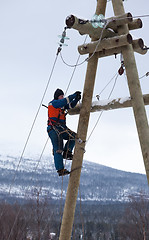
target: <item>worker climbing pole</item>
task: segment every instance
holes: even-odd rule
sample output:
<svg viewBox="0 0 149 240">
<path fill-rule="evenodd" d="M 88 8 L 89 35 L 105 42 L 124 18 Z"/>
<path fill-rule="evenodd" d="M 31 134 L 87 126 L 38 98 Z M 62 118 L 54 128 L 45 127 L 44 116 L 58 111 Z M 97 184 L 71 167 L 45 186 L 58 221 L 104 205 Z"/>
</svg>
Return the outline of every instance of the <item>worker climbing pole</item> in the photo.
<svg viewBox="0 0 149 240">
<path fill-rule="evenodd" d="M 137 29 L 142 27 L 141 19 L 133 20 L 131 13 L 124 13 L 123 0 L 112 0 L 115 17 L 107 19 L 104 18 L 107 0 L 97 0 L 97 6 L 95 15 L 91 21 L 79 19 L 72 15 L 67 18 L 66 21 L 68 28 L 73 28 L 79 31 L 80 34 L 88 34 L 91 38 L 92 42 L 78 47 L 80 54 L 85 54 L 89 53 L 87 69 L 83 94 L 82 104 L 79 112 L 80 114 L 74 153 L 70 176 L 63 215 L 60 233 L 59 240 L 71 240 L 71 235 L 77 198 L 84 152 L 85 152 L 85 146 L 87 133 L 90 114 L 95 80 L 98 60 L 98 58 L 122 53 L 123 59 L 121 63 L 121 69 L 120 74 L 122 74 L 122 70 L 125 66 L 126 71 L 132 104 L 141 146 L 148 181 L 149 183 L 149 130 L 148 123 L 138 76 L 134 55 L 134 51 L 144 55 L 147 51 L 144 47 L 144 44 L 142 39 L 133 40 L 132 36 L 129 34 L 129 30 Z"/>
<path fill-rule="evenodd" d="M 55 167 L 60 177 L 61 176 L 68 175 L 70 172 L 66 169 L 64 169 L 64 165 L 63 160 L 64 159 L 72 160 L 73 157 L 72 152 L 73 149 L 75 144 L 75 139 L 76 135 L 75 132 L 71 131 L 66 125 L 66 120 L 67 110 L 75 107 L 77 103 L 81 98 L 81 92 L 78 91 L 64 98 L 64 93 L 61 89 L 57 89 L 54 94 L 54 99 L 49 103 L 48 108 L 48 124 L 47 131 L 52 143 L 53 147 L 53 151 Z M 63 140 L 67 140 L 67 141 L 64 147 Z"/>
</svg>

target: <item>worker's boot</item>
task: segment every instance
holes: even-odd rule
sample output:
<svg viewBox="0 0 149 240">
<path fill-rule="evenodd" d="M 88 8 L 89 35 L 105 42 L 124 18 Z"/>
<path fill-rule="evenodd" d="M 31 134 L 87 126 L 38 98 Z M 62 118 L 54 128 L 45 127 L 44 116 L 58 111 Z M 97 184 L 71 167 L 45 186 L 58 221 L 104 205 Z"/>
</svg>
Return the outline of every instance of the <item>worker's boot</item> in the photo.
<svg viewBox="0 0 149 240">
<path fill-rule="evenodd" d="M 70 174 L 70 172 L 66 169 L 61 169 L 56 172 L 60 175 L 58 176 L 62 176 Z"/>
<path fill-rule="evenodd" d="M 73 155 L 72 152 L 68 151 L 64 151 L 63 154 L 63 158 L 68 160 L 72 160 L 73 159 Z"/>
</svg>

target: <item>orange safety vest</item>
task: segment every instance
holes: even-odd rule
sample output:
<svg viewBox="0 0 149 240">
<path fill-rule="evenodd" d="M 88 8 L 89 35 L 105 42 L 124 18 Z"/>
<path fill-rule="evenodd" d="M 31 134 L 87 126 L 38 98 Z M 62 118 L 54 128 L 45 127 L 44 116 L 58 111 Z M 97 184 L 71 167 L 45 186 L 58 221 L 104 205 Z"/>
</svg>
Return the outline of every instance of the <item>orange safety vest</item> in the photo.
<svg viewBox="0 0 149 240">
<path fill-rule="evenodd" d="M 51 103 L 48 107 L 48 125 L 52 125 L 54 123 L 59 123 L 59 120 L 63 120 L 61 121 L 64 122 L 66 121 L 66 114 L 64 109 L 58 108 L 54 108 Z"/>
</svg>

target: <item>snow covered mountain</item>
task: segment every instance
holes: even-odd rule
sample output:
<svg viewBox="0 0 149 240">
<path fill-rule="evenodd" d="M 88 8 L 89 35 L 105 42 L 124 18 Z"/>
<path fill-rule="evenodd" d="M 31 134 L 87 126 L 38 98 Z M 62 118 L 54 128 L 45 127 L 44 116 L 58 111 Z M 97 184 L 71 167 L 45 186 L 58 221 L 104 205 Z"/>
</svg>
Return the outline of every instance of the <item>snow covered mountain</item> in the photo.
<svg viewBox="0 0 149 240">
<path fill-rule="evenodd" d="M 62 182 L 62 177 L 58 177 L 58 176 L 55 170 L 52 158 L 46 157 L 41 158 L 43 159 L 30 159 L 20 158 L 9 156 L 4 156 L 0 155 L 0 200 L 12 200 L 16 199 L 23 200 L 28 200 L 33 198 L 35 190 L 40 189 L 44 198 L 46 197 L 49 199 L 61 199 L 61 192 L 63 198 L 65 198 L 68 184 L 69 176 L 64 176 Z M 118 170 L 98 164 L 93 163 L 85 161 L 84 160 L 80 182 L 81 196 L 82 201 L 102 201 L 106 202 L 113 201 L 121 201 L 123 202 L 128 200 L 128 196 L 132 194 L 136 194 L 142 191 L 147 192 L 148 190 L 148 186 L 146 176 L 142 174 L 132 173 L 127 172 Z M 67 161 L 67 168 L 70 169 L 71 162 Z"/>
</svg>

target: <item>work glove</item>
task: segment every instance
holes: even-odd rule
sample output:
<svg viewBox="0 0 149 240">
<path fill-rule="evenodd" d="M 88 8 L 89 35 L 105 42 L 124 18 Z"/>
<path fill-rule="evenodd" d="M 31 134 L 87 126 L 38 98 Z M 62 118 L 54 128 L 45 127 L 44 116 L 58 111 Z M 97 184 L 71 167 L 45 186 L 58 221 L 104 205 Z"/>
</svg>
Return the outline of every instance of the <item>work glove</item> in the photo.
<svg viewBox="0 0 149 240">
<path fill-rule="evenodd" d="M 75 93 L 76 95 L 75 99 L 78 101 L 81 99 L 81 92 L 80 91 L 76 91 Z"/>
</svg>

